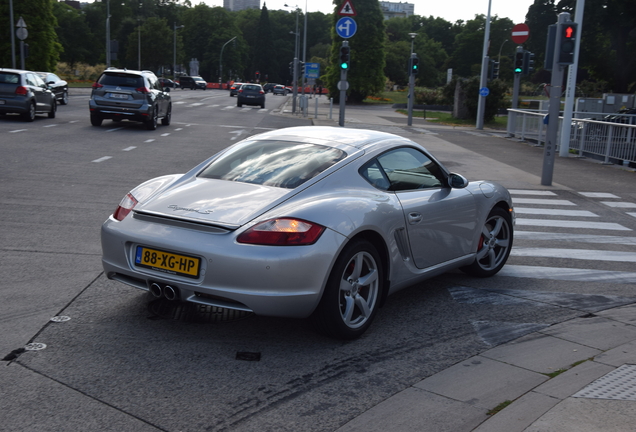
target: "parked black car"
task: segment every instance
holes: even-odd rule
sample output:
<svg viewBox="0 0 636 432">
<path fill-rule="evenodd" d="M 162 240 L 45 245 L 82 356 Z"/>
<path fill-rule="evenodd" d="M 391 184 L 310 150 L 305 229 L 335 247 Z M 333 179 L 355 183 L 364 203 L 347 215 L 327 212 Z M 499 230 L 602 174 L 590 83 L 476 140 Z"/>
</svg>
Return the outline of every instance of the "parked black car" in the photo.
<svg viewBox="0 0 636 432">
<path fill-rule="evenodd" d="M 180 86 L 182 90 L 186 88 L 193 90 L 199 89 L 206 90 L 207 86 L 207 82 L 199 76 L 184 76 L 179 78 Z"/>
<path fill-rule="evenodd" d="M 30 122 L 35 119 L 36 114 L 42 113 L 46 113 L 49 118 L 55 118 L 56 114 L 57 105 L 54 94 L 39 76 L 34 72 L 15 69 L 8 69 L 0 68 L 0 114 L 4 115 L 8 113 L 19 113 L 23 119 Z"/>
<path fill-rule="evenodd" d="M 243 104 L 248 105 L 260 105 L 261 108 L 265 108 L 265 93 L 261 85 L 257 84 L 243 84 L 238 91 L 237 98 L 237 106 L 241 108 Z"/>
<path fill-rule="evenodd" d="M 157 77 L 150 71 L 139 71 L 110 68 L 103 72 L 94 84 L 89 103 L 90 117 L 92 126 L 100 126 L 105 118 L 115 121 L 127 120 L 143 122 L 150 131 L 156 129 L 159 118 L 163 125 L 169 125 L 171 120 L 171 97 L 169 93 L 170 89 L 162 87 Z"/>
<path fill-rule="evenodd" d="M 234 82 L 230 87 L 230 96 L 232 97 L 238 94 L 238 92 L 243 83 L 238 82 Z"/>
<path fill-rule="evenodd" d="M 263 85 L 263 89 L 265 92 L 266 93 L 272 93 L 274 89 L 274 87 L 279 85 L 280 84 L 272 83 L 265 83 L 267 84 Z"/>
<path fill-rule="evenodd" d="M 52 90 L 55 95 L 56 100 L 61 104 L 64 105 L 68 104 L 69 100 L 68 93 L 68 85 L 67 81 L 63 80 L 54 73 L 46 72 L 35 72 L 46 83 L 50 90 Z"/>
<path fill-rule="evenodd" d="M 180 84 L 170 79 L 164 78 L 159 78 L 160 84 L 161 82 L 162 87 L 175 88 L 179 88 L 180 86 Z"/>
</svg>

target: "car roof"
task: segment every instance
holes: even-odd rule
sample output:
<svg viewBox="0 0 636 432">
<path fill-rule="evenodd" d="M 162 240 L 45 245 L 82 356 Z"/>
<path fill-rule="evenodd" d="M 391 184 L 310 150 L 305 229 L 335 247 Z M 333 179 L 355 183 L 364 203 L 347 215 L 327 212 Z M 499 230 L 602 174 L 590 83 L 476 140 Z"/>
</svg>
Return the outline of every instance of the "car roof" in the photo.
<svg viewBox="0 0 636 432">
<path fill-rule="evenodd" d="M 298 127 L 285 128 L 263 133 L 251 138 L 259 140 L 287 140 L 297 142 L 304 142 L 329 145 L 337 147 L 341 144 L 358 148 L 364 148 L 379 142 L 386 141 L 398 142 L 402 141 L 406 145 L 414 145 L 422 147 L 412 141 L 400 136 L 388 133 L 364 129 L 353 129 L 337 127 L 321 126 L 300 126 Z"/>
</svg>

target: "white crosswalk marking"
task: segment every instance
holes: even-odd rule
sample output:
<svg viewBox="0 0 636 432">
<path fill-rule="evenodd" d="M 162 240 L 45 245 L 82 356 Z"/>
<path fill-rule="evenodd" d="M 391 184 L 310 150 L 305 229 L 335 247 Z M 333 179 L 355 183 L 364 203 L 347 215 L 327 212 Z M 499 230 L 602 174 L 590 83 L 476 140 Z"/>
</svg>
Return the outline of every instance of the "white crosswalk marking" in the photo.
<svg viewBox="0 0 636 432">
<path fill-rule="evenodd" d="M 514 248 L 511 252 L 511 256 L 533 257 L 560 258 L 600 261 L 625 262 L 636 262 L 636 253 L 615 251 L 604 251 L 580 249 L 537 248 Z"/>
<path fill-rule="evenodd" d="M 569 210 L 555 209 L 533 208 L 525 208 L 515 207 L 514 209 L 516 214 L 528 214 L 543 215 L 558 216 L 581 217 L 599 217 L 598 215 L 589 211 L 581 210 Z"/>
<path fill-rule="evenodd" d="M 630 231 L 632 230 L 617 223 L 605 222 L 597 222 L 561 220 L 532 219 L 516 218 L 516 225 L 537 226 L 549 227 L 572 228 L 590 229 L 611 230 Z"/>
<path fill-rule="evenodd" d="M 549 205 L 572 206 L 576 206 L 576 204 L 568 200 L 543 199 L 525 198 L 513 198 L 513 205 L 520 204 L 526 204 Z"/>
<path fill-rule="evenodd" d="M 623 224 L 612 221 L 597 203 L 613 209 L 627 209 L 636 208 L 636 204 L 611 193 L 533 190 L 513 190 L 511 192 L 516 215 L 515 245 L 511 251 L 509 263 L 500 271 L 499 276 L 583 282 L 631 284 L 636 283 L 636 272 L 606 270 L 601 267 L 610 263 L 629 264 L 627 268 L 631 268 L 632 263 L 636 263 L 636 236 L 632 236 L 633 228 L 627 223 Z M 571 210 L 566 207 L 584 206 L 588 204 L 594 207 L 594 211 L 583 209 Z M 533 265 L 537 259 L 544 259 L 539 264 L 544 264 L 549 258 L 555 266 Z M 545 228 L 546 232 L 529 229 L 523 227 Z M 616 231 L 622 233 L 613 235 L 603 234 L 608 231 Z M 580 199 L 563 199 L 578 194 Z M 605 218 L 598 222 L 589 219 L 601 217 Z M 563 267 L 558 267 L 559 263 L 568 263 Z M 635 212 L 625 214 L 636 217 Z M 589 268 L 592 261 L 595 268 Z M 526 215 L 530 217 L 518 217 Z"/>
</svg>

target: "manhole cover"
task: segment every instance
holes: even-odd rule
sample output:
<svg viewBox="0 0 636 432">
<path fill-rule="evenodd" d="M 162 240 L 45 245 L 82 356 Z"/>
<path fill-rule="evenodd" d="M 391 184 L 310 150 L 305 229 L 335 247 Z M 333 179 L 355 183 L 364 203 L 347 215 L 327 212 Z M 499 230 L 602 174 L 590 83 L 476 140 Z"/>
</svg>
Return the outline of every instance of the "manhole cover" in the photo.
<svg viewBox="0 0 636 432">
<path fill-rule="evenodd" d="M 636 401 L 636 365 L 624 365 L 600 378 L 589 385 L 580 391 L 573 395 L 573 397 L 582 398 L 600 399 L 623 400 Z"/>
<path fill-rule="evenodd" d="M 42 350 L 46 348 L 46 344 L 42 343 L 30 343 L 25 346 L 25 350 L 29 351 L 33 351 Z"/>
<path fill-rule="evenodd" d="M 240 311 L 218 307 L 198 304 L 190 302 L 169 301 L 164 299 L 159 299 L 149 302 L 148 309 L 154 317 L 178 320 L 190 322 L 207 323 L 228 322 L 241 320 L 249 317 L 254 314 L 250 312 Z"/>
</svg>

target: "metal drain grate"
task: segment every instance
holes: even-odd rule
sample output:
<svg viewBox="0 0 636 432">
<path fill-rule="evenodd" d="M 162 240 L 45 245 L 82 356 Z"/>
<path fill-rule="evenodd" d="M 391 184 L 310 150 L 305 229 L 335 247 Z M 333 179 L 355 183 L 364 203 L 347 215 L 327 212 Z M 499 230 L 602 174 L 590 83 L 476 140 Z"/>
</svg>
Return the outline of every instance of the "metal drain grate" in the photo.
<svg viewBox="0 0 636 432">
<path fill-rule="evenodd" d="M 621 400 L 636 401 L 636 365 L 624 365 L 600 378 L 589 385 L 580 391 L 573 395 L 573 397 L 581 398 L 602 399 Z"/>
</svg>

